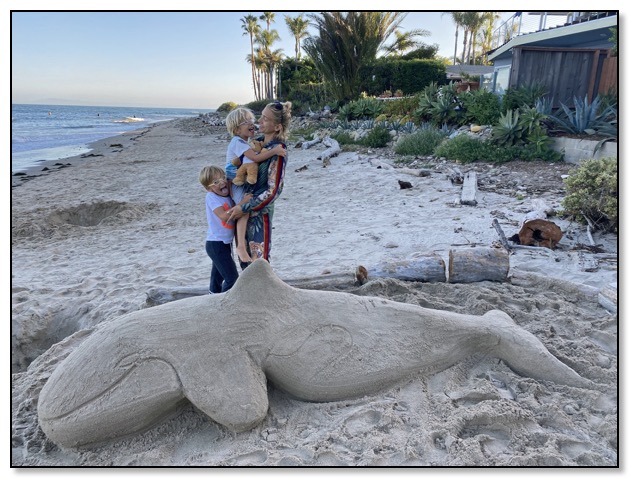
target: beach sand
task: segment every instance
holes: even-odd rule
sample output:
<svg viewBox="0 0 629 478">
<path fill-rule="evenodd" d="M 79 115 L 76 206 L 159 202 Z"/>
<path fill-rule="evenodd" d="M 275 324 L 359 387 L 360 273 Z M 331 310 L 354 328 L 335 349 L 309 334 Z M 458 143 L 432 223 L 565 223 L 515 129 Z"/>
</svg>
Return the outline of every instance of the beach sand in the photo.
<svg viewBox="0 0 629 478">
<path fill-rule="evenodd" d="M 14 178 L 12 197 L 12 466 L 331 466 L 618 466 L 617 314 L 599 305 L 599 292 L 617 280 L 616 262 L 572 246 L 587 242 L 584 226 L 553 217 L 565 234 L 554 251 L 542 248 L 516 250 L 510 257 L 509 281 L 462 284 L 412 282 L 378 278 L 350 291 L 428 307 L 478 315 L 495 308 L 505 311 L 521 326 L 536 336 L 552 353 L 583 376 L 603 385 L 597 392 L 520 377 L 498 359 L 477 355 L 434 375 L 409 377 L 408 381 L 373 396 L 330 403 L 301 402 L 269 384 L 269 411 L 265 420 L 251 431 L 234 434 L 186 404 L 177 416 L 141 434 L 83 450 L 61 449 L 47 439 L 37 424 L 37 394 L 57 365 L 101 323 L 145 307 L 148 289 L 208 285 L 211 262 L 204 250 L 206 225 L 203 190 L 197 179 L 200 169 L 208 163 L 224 167 L 228 136 L 222 131 L 207 135 L 183 126 L 186 120 L 175 120 L 97 142 L 89 158 L 66 158 L 33 179 Z M 459 204 L 461 188 L 439 172 L 420 178 L 393 168 L 391 159 L 377 150 L 341 153 L 325 168 L 317 158 L 324 146 L 303 150 L 290 143 L 284 190 L 275 207 L 271 266 L 283 280 L 351 273 L 359 264 L 370 270 L 379 265 L 437 252 L 447 264 L 449 251 L 469 247 L 494 247 L 499 240 L 491 221 L 498 216 L 507 236 L 518 231 L 517 223 L 532 209 L 532 195 L 525 199 L 479 190 L 477 207 Z M 617 235 L 595 235 L 609 257 L 617 253 Z M 562 196 L 547 194 L 542 197 L 551 207 L 558 207 Z M 401 189 L 397 180 L 409 181 L 413 188 Z"/>
</svg>

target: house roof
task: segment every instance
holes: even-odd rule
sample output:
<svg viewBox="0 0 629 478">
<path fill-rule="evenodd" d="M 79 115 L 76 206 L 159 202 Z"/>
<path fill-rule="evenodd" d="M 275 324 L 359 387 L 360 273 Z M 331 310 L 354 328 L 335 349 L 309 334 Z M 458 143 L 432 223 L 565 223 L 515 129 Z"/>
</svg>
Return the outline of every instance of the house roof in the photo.
<svg viewBox="0 0 629 478">
<path fill-rule="evenodd" d="M 521 35 L 514 38 L 505 44 L 488 54 L 488 60 L 493 61 L 502 57 L 511 55 L 511 51 L 514 47 L 528 45 L 528 46 L 549 47 L 567 47 L 595 42 L 606 41 L 611 35 L 609 28 L 617 26 L 618 19 L 616 14 L 608 17 L 601 18 L 580 23 L 576 23 Z"/>
<path fill-rule="evenodd" d="M 474 76 L 480 75 L 488 73 L 492 73 L 494 69 L 493 66 L 472 65 L 462 64 L 458 64 L 456 65 L 450 65 L 446 67 L 446 76 L 448 79 L 453 78 L 461 78 L 463 74 L 467 75 Z"/>
</svg>

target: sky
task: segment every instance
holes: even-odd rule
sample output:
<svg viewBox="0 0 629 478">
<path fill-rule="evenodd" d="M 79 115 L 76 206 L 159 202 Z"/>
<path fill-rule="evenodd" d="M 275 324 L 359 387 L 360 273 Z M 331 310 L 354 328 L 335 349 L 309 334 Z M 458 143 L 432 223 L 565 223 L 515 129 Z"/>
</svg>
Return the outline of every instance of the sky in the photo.
<svg viewBox="0 0 629 478">
<path fill-rule="evenodd" d="M 244 34 L 240 19 L 249 14 L 262 15 L 254 10 L 230 11 L 114 11 L 16 11 L 23 3 L 17 3 L 11 14 L 11 103 L 62 104 L 108 106 L 162 107 L 210 109 L 228 101 L 243 104 L 254 100 L 251 84 L 251 68 L 245 57 L 250 53 L 249 36 Z M 429 31 L 431 35 L 419 38 L 426 44 L 439 44 L 438 56 L 453 56 L 455 27 L 449 15 L 433 11 L 409 12 L 401 25 L 402 30 L 421 29 Z M 294 57 L 294 40 L 285 23 L 285 16 L 296 17 L 300 12 L 295 11 L 285 12 L 276 11 L 276 20 L 272 25 L 282 38 L 273 48 L 281 48 L 286 56 Z M 108 9 L 115 10 L 117 2 L 108 2 Z M 461 52 L 461 34 L 457 53 Z M 505 19 L 514 12 L 504 12 Z M 171 8 L 176 4 L 168 1 Z"/>
</svg>

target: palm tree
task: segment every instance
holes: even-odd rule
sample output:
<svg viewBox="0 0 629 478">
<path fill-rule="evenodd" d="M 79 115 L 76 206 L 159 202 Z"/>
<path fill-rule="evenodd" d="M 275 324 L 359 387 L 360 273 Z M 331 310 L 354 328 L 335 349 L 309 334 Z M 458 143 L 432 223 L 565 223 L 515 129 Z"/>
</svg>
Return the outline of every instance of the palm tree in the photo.
<svg viewBox="0 0 629 478">
<path fill-rule="evenodd" d="M 309 21 L 304 18 L 303 14 L 301 14 L 294 18 L 285 16 L 285 21 L 291 33 L 295 39 L 295 59 L 299 61 L 301 54 L 301 40 L 309 36 L 307 29 L 309 25 Z"/>
<path fill-rule="evenodd" d="M 471 46 L 472 31 L 472 27 L 476 24 L 477 18 L 478 13 L 473 11 L 462 12 L 461 21 L 461 26 L 462 26 L 464 35 L 463 40 L 463 50 L 461 58 L 462 59 L 462 63 L 466 64 L 469 62 L 469 58 Z"/>
<path fill-rule="evenodd" d="M 386 54 L 397 55 L 403 54 L 407 50 L 414 49 L 421 45 L 420 41 L 415 40 L 415 37 L 422 36 L 430 36 L 430 32 L 422 29 L 417 29 L 402 33 L 398 30 L 394 30 L 395 41 L 389 45 L 383 48 Z"/>
<path fill-rule="evenodd" d="M 450 12 L 451 17 L 455 24 L 455 37 L 454 48 L 453 61 L 453 65 L 456 64 L 457 56 L 456 57 L 457 51 L 458 41 L 459 27 L 461 27 L 464 20 L 464 12 Z M 447 14 L 447 11 L 441 15 Z"/>
<path fill-rule="evenodd" d="M 280 39 L 278 32 L 274 29 L 272 30 L 263 30 L 257 35 L 256 39 L 260 47 L 259 55 L 266 67 L 264 68 L 266 75 L 266 90 L 265 97 L 270 98 L 274 97 L 274 77 L 275 67 L 281 59 L 281 49 L 273 51 L 271 49 L 273 43 Z"/>
<path fill-rule="evenodd" d="M 267 30 L 270 30 L 270 24 L 274 21 L 275 17 L 275 13 L 273 12 L 263 12 L 263 15 L 260 16 L 260 20 L 266 21 L 267 26 Z"/>
<path fill-rule="evenodd" d="M 470 16 L 467 25 L 470 31 L 470 40 L 471 46 L 468 50 L 468 54 L 467 63 L 470 64 L 470 55 L 471 57 L 471 64 L 475 64 L 475 58 L 476 42 L 477 34 L 483 24 L 485 20 L 485 12 L 469 12 L 473 14 Z"/>
<path fill-rule="evenodd" d="M 482 60 L 483 64 L 487 64 L 485 53 L 492 49 L 493 36 L 494 29 L 494 22 L 500 18 L 500 14 L 496 12 L 484 12 L 484 21 L 481 32 L 481 39 L 482 37 L 481 48 Z"/>
<path fill-rule="evenodd" d="M 309 15 L 318 31 L 318 36 L 305 39 L 303 49 L 310 57 L 332 93 L 337 99 L 344 102 L 358 96 L 359 76 L 360 67 L 375 60 L 377 53 L 384 49 L 383 45 L 396 29 L 407 14 L 399 12 L 324 12 Z"/>
<path fill-rule="evenodd" d="M 257 83 L 256 78 L 256 71 L 255 62 L 251 60 L 254 58 L 254 38 L 258 35 L 260 31 L 260 27 L 258 23 L 258 19 L 255 15 L 249 14 L 241 19 L 242 24 L 241 26 L 244 31 L 243 35 L 249 35 L 250 39 L 251 52 L 249 58 L 252 68 L 252 79 L 255 99 L 260 99 L 259 91 L 256 87 Z"/>
</svg>

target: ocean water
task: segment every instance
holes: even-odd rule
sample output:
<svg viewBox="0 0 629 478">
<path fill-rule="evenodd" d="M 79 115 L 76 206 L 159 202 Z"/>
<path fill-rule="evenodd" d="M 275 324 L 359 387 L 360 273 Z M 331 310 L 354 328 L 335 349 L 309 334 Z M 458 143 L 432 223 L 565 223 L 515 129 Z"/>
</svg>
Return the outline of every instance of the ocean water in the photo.
<svg viewBox="0 0 629 478">
<path fill-rule="evenodd" d="M 145 127 L 151 123 L 186 117 L 195 117 L 200 114 L 215 111 L 208 109 L 141 108 L 133 107 L 109 107 L 53 105 L 30 105 L 12 104 L 11 136 L 11 173 L 22 171 L 43 161 L 60 159 L 88 152 L 87 144 L 102 139 Z"/>
</svg>

